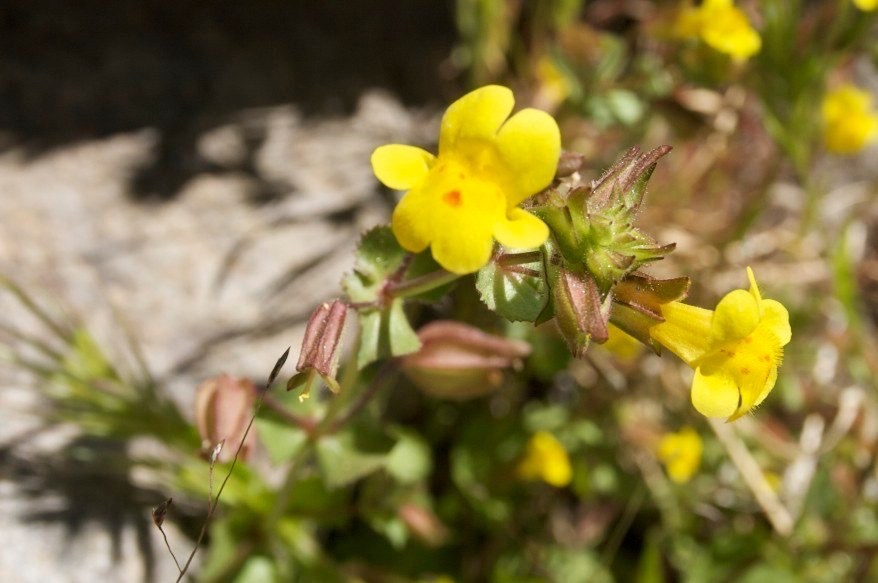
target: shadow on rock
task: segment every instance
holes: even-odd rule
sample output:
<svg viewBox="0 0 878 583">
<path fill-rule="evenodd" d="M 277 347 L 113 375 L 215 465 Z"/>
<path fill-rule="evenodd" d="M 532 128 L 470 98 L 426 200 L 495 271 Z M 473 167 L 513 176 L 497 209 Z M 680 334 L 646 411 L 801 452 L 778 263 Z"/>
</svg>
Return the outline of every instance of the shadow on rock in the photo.
<svg viewBox="0 0 878 583">
<path fill-rule="evenodd" d="M 158 130 L 154 158 L 132 178 L 132 195 L 142 200 L 171 198 L 189 178 L 200 172 L 236 172 L 262 180 L 253 199 L 263 201 L 289 189 L 262 179 L 251 158 L 264 137 L 257 130 L 246 139 L 249 154 L 231 168 L 216 168 L 199 157 L 197 143 L 201 135 L 248 109 L 294 103 L 306 116 L 337 115 L 351 111 L 361 93 L 372 87 L 390 89 L 409 105 L 443 100 L 445 84 L 438 73 L 440 63 L 448 58 L 454 41 L 452 2 L 431 0 L 350 2 L 271 1 L 255 3 L 230 2 L 184 3 L 167 0 L 153 2 L 89 0 L 72 4 L 63 0 L 11 0 L 0 4 L 0 150 L 14 148 L 36 157 L 58 146 L 148 128 Z"/>
</svg>

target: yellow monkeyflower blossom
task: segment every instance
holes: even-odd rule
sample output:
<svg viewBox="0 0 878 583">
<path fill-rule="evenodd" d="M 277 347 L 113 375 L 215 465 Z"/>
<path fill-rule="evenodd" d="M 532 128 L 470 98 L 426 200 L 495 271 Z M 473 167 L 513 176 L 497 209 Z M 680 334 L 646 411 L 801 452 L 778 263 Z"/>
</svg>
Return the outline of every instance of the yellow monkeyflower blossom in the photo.
<svg viewBox="0 0 878 583">
<path fill-rule="evenodd" d="M 824 139 L 826 148 L 831 152 L 839 154 L 850 154 L 858 152 L 878 136 L 878 117 L 871 109 L 872 98 L 869 93 L 850 84 L 846 84 L 827 94 L 822 102 L 822 114 L 824 125 Z"/>
<path fill-rule="evenodd" d="M 784 306 L 775 300 L 762 299 L 752 271 L 748 266 L 747 272 L 750 283 L 750 291 L 739 289 L 728 293 L 713 311 L 677 302 L 661 305 L 661 311 L 665 321 L 652 327 L 649 334 L 695 370 L 691 393 L 692 404 L 702 414 L 709 417 L 727 417 L 729 422 L 735 420 L 760 404 L 774 387 L 783 353 L 783 347 L 792 339 L 788 313 Z"/>
<path fill-rule="evenodd" d="M 688 482 L 698 470 L 701 460 L 703 448 L 702 440 L 697 432 L 692 427 L 684 427 L 679 432 L 665 434 L 660 440 L 657 451 L 658 458 L 665 466 L 667 472 L 672 481 L 681 484 Z"/>
<path fill-rule="evenodd" d="M 751 25 L 745 13 L 733 4 L 733 0 L 705 0 L 699 7 L 688 5 L 683 8 L 678 17 L 675 27 L 675 32 L 678 36 L 686 38 L 699 38 L 713 49 L 730 56 L 737 61 L 744 61 L 761 50 L 761 36 Z"/>
<path fill-rule="evenodd" d="M 560 132 L 554 119 L 546 112 L 525 108 L 509 118 L 515 100 L 510 89 L 499 86 L 486 86 L 465 95 L 448 108 L 441 122 L 438 157 L 416 147 L 395 144 L 378 147 L 370 158 L 376 177 L 389 188 L 408 191 L 392 213 L 392 229 L 401 246 L 410 252 L 420 252 L 430 246 L 435 260 L 448 271 L 461 274 L 475 272 L 490 260 L 494 238 L 504 246 L 521 249 L 538 247 L 548 238 L 549 230 L 539 218 L 517 206 L 549 184 L 554 176 L 560 154 Z"/>
<path fill-rule="evenodd" d="M 568 455 L 562 444 L 550 433 L 545 431 L 539 431 L 532 436 L 528 442 L 525 454 L 518 466 L 517 471 L 520 477 L 527 480 L 542 480 L 551 485 L 558 487 L 563 487 L 569 484 L 572 478 L 572 469 Z"/>
<path fill-rule="evenodd" d="M 865 11 L 872 11 L 878 8 L 878 0 L 853 0 L 853 2 L 858 9 Z"/>
</svg>

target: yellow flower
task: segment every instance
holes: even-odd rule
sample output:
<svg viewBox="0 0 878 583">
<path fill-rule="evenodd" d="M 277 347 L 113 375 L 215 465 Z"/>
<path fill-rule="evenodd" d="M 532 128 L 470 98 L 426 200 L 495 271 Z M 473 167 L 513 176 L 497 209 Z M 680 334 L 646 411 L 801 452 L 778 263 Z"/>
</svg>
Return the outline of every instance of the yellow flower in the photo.
<svg viewBox="0 0 878 583">
<path fill-rule="evenodd" d="M 864 11 L 872 11 L 878 8 L 878 0 L 853 0 L 853 3 L 860 9 Z"/>
<path fill-rule="evenodd" d="M 537 63 L 535 72 L 538 85 L 537 97 L 541 103 L 548 105 L 550 109 L 556 107 L 565 101 L 572 94 L 574 86 L 568 77 L 555 63 L 549 56 L 543 56 Z"/>
<path fill-rule="evenodd" d="M 564 487 L 570 483 L 572 476 L 571 464 L 567 453 L 563 446 L 551 433 L 544 431 L 539 431 L 532 436 L 528 442 L 524 457 L 519 464 L 517 470 L 519 477 L 528 480 L 536 480 L 540 479 L 551 485 L 558 487 Z"/>
<path fill-rule="evenodd" d="M 390 188 L 408 191 L 395 209 L 392 218 L 392 229 L 401 246 L 410 252 L 420 252 L 431 245 L 433 258 L 448 271 L 461 274 L 475 272 L 490 260 L 494 238 L 506 247 L 524 249 L 538 247 L 548 238 L 548 227 L 535 216 L 516 206 L 548 185 L 554 176 L 560 154 L 560 134 L 557 124 L 549 114 L 533 109 L 524 109 L 510 117 L 514 104 L 513 93 L 506 87 L 486 86 L 465 95 L 448 108 L 441 122 L 438 157 L 416 147 L 392 144 L 377 148 L 370 159 L 377 179 Z"/>
<path fill-rule="evenodd" d="M 852 85 L 848 84 L 842 86 L 827 94 L 822 102 L 822 114 L 824 125 L 824 139 L 827 150 L 834 153 L 843 154 L 854 154 L 863 148 L 878 135 L 878 116 L 871 111 L 872 98 L 869 93 Z"/>
<path fill-rule="evenodd" d="M 659 459 L 665 466 L 668 474 L 672 481 L 681 484 L 688 482 L 697 471 L 700 465 L 703 448 L 702 441 L 698 433 L 690 427 L 684 427 L 679 432 L 665 434 L 661 439 L 658 446 L 657 455 Z"/>
<path fill-rule="evenodd" d="M 713 311 L 677 302 L 661 305 L 661 311 L 665 321 L 652 327 L 649 332 L 653 338 L 678 356 L 695 370 L 691 396 L 694 407 L 707 417 L 727 417 L 729 422 L 735 420 L 760 404 L 767 396 L 775 384 L 783 353 L 783 347 L 792 339 L 787 310 L 778 301 L 762 299 L 752 272 L 748 266 L 747 272 L 750 283 L 750 290 L 735 290 L 726 295 Z"/>
<path fill-rule="evenodd" d="M 685 38 L 698 37 L 710 47 L 733 58 L 737 61 L 744 61 L 761 50 L 761 39 L 758 32 L 752 27 L 745 13 L 734 5 L 733 0 L 705 0 L 698 8 L 689 5 L 683 8 L 678 17 L 675 27 L 675 34 Z"/>
</svg>

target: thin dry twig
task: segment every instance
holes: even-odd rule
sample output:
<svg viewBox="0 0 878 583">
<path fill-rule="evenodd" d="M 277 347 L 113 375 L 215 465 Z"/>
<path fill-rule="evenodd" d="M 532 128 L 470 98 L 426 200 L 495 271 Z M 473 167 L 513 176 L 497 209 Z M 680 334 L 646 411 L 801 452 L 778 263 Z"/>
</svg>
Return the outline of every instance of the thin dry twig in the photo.
<svg viewBox="0 0 878 583">
<path fill-rule="evenodd" d="M 213 501 L 209 502 L 207 515 L 195 544 L 177 578 L 177 583 L 182 580 L 203 540 L 213 516 L 218 506 L 221 495 L 234 470 L 249 433 L 264 401 L 264 397 L 279 374 L 289 355 L 290 346 L 276 362 L 263 389 L 254 405 L 254 409 L 247 426 L 237 447 L 229 469 L 222 482 Z M 210 467 L 211 491 L 212 489 L 212 471 L 214 458 Z"/>
<path fill-rule="evenodd" d="M 163 523 L 167 513 L 168 509 L 172 503 L 172 498 L 168 498 L 152 510 L 152 518 L 155 525 L 158 528 L 162 535 L 167 549 L 171 555 L 179 571 L 182 573 L 182 569 L 176 556 L 172 550 L 165 532 L 163 529 Z"/>
<path fill-rule="evenodd" d="M 732 426 L 721 421 L 709 418 L 710 425 L 740 473 L 745 483 L 753 494 L 775 531 L 782 536 L 789 536 L 792 532 L 794 524 L 792 516 L 767 481 L 763 472 L 754 458 L 736 433 Z"/>
</svg>

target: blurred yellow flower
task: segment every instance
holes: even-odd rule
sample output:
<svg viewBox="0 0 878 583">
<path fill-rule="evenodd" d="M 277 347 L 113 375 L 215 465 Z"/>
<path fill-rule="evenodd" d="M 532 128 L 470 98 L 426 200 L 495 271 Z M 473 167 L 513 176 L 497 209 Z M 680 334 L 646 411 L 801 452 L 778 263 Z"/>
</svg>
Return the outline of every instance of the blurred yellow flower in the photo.
<svg viewBox="0 0 878 583">
<path fill-rule="evenodd" d="M 564 487 L 570 483 L 572 476 L 572 469 L 568 455 L 562 444 L 550 433 L 545 431 L 539 431 L 532 436 L 528 442 L 525 454 L 518 466 L 517 471 L 520 477 L 527 480 L 542 480 L 551 485 L 558 487 Z"/>
<path fill-rule="evenodd" d="M 573 84 L 566 74 L 558 67 L 551 57 L 543 56 L 537 63 L 535 73 L 538 84 L 537 95 L 535 99 L 541 104 L 550 109 L 555 108 L 566 100 L 573 93 Z"/>
<path fill-rule="evenodd" d="M 548 227 L 532 214 L 517 207 L 524 200 L 549 185 L 555 173 L 560 154 L 560 132 L 554 119 L 546 112 L 525 108 L 509 118 L 515 102 L 511 89 L 499 86 L 486 86 L 465 95 L 448 108 L 441 122 L 438 157 L 416 147 L 395 144 L 378 147 L 371 156 L 372 167 L 378 179 L 389 188 L 408 191 L 394 210 L 391 227 L 401 246 L 410 252 L 420 252 L 430 246 L 436 262 L 449 271 L 461 274 L 475 272 L 490 260 L 494 238 L 506 247 L 522 249 L 538 247 L 548 238 Z"/>
<path fill-rule="evenodd" d="M 828 93 L 822 102 L 822 114 L 824 125 L 824 141 L 828 151 L 839 154 L 852 154 L 862 149 L 878 135 L 878 115 L 872 112 L 872 98 L 869 93 L 850 84 L 846 84 Z"/>
<path fill-rule="evenodd" d="M 729 422 L 735 420 L 760 404 L 774 387 L 783 353 L 783 347 L 792 339 L 787 309 L 777 301 L 762 299 L 752 271 L 748 266 L 747 272 L 750 283 L 750 290 L 734 290 L 725 296 L 713 311 L 677 302 L 661 305 L 661 311 L 665 321 L 652 327 L 649 332 L 653 338 L 678 356 L 695 370 L 691 396 L 694 407 L 707 417 L 727 417 Z"/>
<path fill-rule="evenodd" d="M 761 50 L 761 36 L 751 25 L 745 13 L 734 5 L 733 0 L 705 0 L 700 6 L 694 7 L 688 4 L 679 13 L 675 26 L 675 35 L 685 38 L 699 38 L 713 49 L 730 56 L 737 61 L 744 61 Z"/>
<path fill-rule="evenodd" d="M 864 11 L 872 11 L 878 8 L 878 0 L 853 0 L 853 3 L 860 9 Z"/>
<path fill-rule="evenodd" d="M 692 427 L 684 427 L 679 432 L 665 434 L 660 440 L 657 451 L 658 458 L 665 466 L 667 472 L 672 481 L 681 484 L 688 482 L 698 470 L 701 460 L 703 448 L 702 440 L 697 432 Z"/>
</svg>

